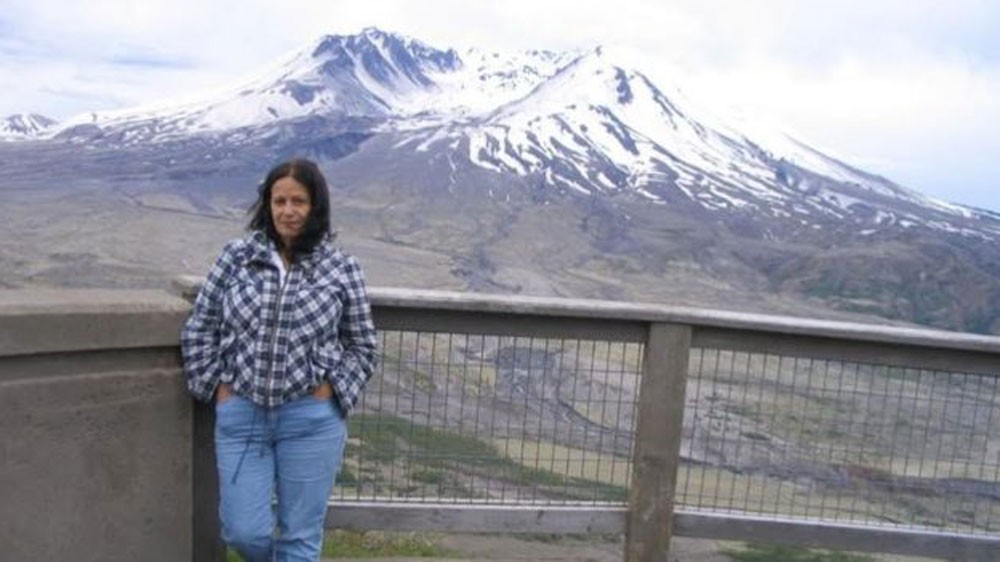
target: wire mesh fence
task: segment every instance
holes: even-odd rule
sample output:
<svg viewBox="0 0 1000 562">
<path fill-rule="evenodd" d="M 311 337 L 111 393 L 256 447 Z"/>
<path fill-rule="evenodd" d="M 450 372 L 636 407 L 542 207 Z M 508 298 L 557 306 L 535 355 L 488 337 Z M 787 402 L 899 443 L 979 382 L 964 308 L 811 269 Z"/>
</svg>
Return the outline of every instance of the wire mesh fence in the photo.
<svg viewBox="0 0 1000 562">
<path fill-rule="evenodd" d="M 676 499 L 677 509 L 975 533 L 1000 533 L 1000 399 L 996 377 L 696 347 L 691 352 Z M 523 505 L 627 505 L 644 344 L 627 342 L 406 331 L 382 332 L 382 363 L 351 422 L 347 454 L 335 497 L 338 501 L 441 502 Z"/>
<path fill-rule="evenodd" d="M 351 421 L 351 431 L 338 499 L 406 501 L 573 504 L 627 501 L 633 421 L 642 354 L 641 344 L 578 340 L 390 331 L 382 334 L 383 356 L 380 370 Z"/>
<path fill-rule="evenodd" d="M 994 533 L 1000 531 L 1000 401 L 997 377 L 709 349 L 693 350 L 688 390 L 677 503 L 692 509 L 860 523 L 867 525 L 914 527 L 969 533 Z"/>
</svg>

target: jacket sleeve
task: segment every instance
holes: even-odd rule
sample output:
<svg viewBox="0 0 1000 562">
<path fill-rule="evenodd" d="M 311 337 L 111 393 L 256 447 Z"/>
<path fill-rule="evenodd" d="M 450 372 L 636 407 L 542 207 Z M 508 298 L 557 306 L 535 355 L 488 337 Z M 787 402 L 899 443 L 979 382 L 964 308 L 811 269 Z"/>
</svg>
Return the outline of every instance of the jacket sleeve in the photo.
<svg viewBox="0 0 1000 562">
<path fill-rule="evenodd" d="M 361 267 L 353 256 L 348 258 L 342 281 L 346 296 L 338 327 L 338 339 L 342 350 L 339 367 L 328 373 L 327 378 L 334 388 L 342 410 L 346 416 L 354 408 L 366 383 L 373 375 L 378 362 L 378 341 Z"/>
<path fill-rule="evenodd" d="M 199 401 L 208 402 L 212 400 L 222 374 L 222 366 L 220 358 L 220 336 L 222 313 L 222 303 L 227 279 L 232 272 L 234 260 L 232 254 L 233 247 L 232 243 L 226 246 L 208 274 L 205 283 L 199 292 L 190 315 L 183 326 L 181 337 L 182 356 L 188 391 Z"/>
</svg>

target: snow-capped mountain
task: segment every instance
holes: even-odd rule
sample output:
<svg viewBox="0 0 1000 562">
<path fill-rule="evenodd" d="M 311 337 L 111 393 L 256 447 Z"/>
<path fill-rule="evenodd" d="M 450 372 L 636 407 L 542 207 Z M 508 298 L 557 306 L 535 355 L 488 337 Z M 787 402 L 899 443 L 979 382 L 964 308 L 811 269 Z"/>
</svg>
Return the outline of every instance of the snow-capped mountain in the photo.
<svg viewBox="0 0 1000 562">
<path fill-rule="evenodd" d="M 921 225 L 982 236 L 961 224 L 976 211 L 934 200 L 838 161 L 800 141 L 771 131 L 754 136 L 740 132 L 737 126 L 699 117 L 673 84 L 671 96 L 620 55 L 598 48 L 586 53 L 527 52 L 508 55 L 471 50 L 437 49 L 416 40 L 370 28 L 356 35 L 323 37 L 255 80 L 211 99 L 144 109 L 78 115 L 49 134 L 54 138 L 111 143 L 122 146 L 181 140 L 192 135 L 225 134 L 251 142 L 276 135 L 274 130 L 296 120 L 365 118 L 367 133 L 395 135 L 397 150 L 450 151 L 449 157 L 502 175 L 514 175 L 564 191 L 582 194 L 629 194 L 656 204 L 691 204 L 709 211 L 752 213 L 779 219 L 791 218 L 812 224 L 826 220 L 845 220 L 860 229 L 874 231 L 887 225 Z M 1000 230 L 987 228 L 990 238 Z"/>
<path fill-rule="evenodd" d="M 539 248 L 548 243 L 574 267 L 613 259 L 638 272 L 660 271 L 679 259 L 730 284 L 837 300 L 839 307 L 984 331 L 1000 330 L 1000 300 L 1000 215 L 935 200 L 844 162 L 773 128 L 708 113 L 682 93 L 683 76 L 656 81 L 621 53 L 602 48 L 581 52 L 529 51 L 503 54 L 476 49 L 439 49 L 418 40 L 370 28 L 355 35 L 325 35 L 255 78 L 226 92 L 190 101 L 81 115 L 40 132 L 44 141 L 0 143 L 0 181 L 63 186 L 83 182 L 171 192 L 155 201 L 173 201 L 181 193 L 196 212 L 213 208 L 215 195 L 230 187 L 242 195 L 276 159 L 299 154 L 319 159 L 338 187 L 359 200 L 381 230 L 376 239 L 434 251 L 457 244 L 452 272 L 474 289 L 509 286 L 500 273 L 506 260 L 520 260 L 526 243 L 498 256 L 493 248 L 518 234 L 507 225 L 521 216 L 527 229 L 556 229 L 585 241 L 578 247 L 539 233 Z M 458 228 L 459 216 L 471 221 L 460 234 L 440 234 L 435 228 Z M 566 212 L 555 219 L 539 208 L 556 204 Z M 621 289 L 602 285 L 600 296 L 616 298 Z M 516 276 L 540 265 L 511 264 Z"/>
<path fill-rule="evenodd" d="M 129 131 L 120 140 L 133 143 L 162 141 L 202 132 L 224 131 L 244 127 L 257 127 L 286 120 L 318 115 L 417 119 L 432 114 L 441 119 L 490 111 L 499 103 L 522 96 L 542 79 L 554 73 L 569 56 L 537 51 L 506 57 L 469 50 L 461 56 L 454 50 L 437 50 L 416 40 L 369 28 L 356 35 L 323 37 L 258 78 L 222 94 L 177 105 L 167 102 L 145 108 L 84 114 L 68 120 L 60 130 L 66 136 L 77 134 L 93 135 L 96 127 L 104 132 Z"/>
<path fill-rule="evenodd" d="M 48 130 L 56 125 L 57 121 L 42 115 L 32 113 L 30 114 L 16 114 L 10 115 L 0 120 L 0 140 L 18 140 L 35 138 L 40 136 Z"/>
</svg>

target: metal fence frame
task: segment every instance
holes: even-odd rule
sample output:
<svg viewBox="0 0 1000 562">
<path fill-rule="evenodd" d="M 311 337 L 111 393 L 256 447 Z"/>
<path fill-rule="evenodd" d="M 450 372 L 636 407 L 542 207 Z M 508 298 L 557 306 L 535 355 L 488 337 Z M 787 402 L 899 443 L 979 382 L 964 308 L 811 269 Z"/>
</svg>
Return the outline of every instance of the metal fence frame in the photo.
<svg viewBox="0 0 1000 562">
<path fill-rule="evenodd" d="M 667 560 L 671 536 L 733 540 L 970 560 L 994 560 L 1000 550 L 1000 536 L 821 522 L 803 519 L 695 512 L 674 508 L 690 349 L 711 348 L 922 369 L 1000 376 L 1000 338 L 942 331 L 652 305 L 600 301 L 490 295 L 388 288 L 370 288 L 378 329 L 559 338 L 582 338 L 643 343 L 644 351 L 628 506 L 519 506 L 418 502 L 332 501 L 326 522 L 327 528 L 457 532 L 538 533 L 625 533 L 625 560 Z M 205 528 L 215 528 L 213 485 L 203 480 L 196 488 L 196 521 Z M 206 427 L 212 416 L 207 408 L 196 416 L 196 426 Z M 197 432 L 202 452 L 210 445 L 210 431 Z M 210 466 L 201 472 L 209 477 Z M 195 287 L 187 286 L 188 297 Z"/>
</svg>

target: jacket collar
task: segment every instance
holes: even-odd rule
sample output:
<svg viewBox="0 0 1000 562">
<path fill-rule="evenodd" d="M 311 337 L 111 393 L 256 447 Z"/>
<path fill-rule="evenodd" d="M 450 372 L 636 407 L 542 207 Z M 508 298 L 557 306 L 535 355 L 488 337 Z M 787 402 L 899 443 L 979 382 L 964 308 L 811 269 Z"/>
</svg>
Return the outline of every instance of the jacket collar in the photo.
<svg viewBox="0 0 1000 562">
<path fill-rule="evenodd" d="M 247 238 L 247 242 L 249 249 L 249 253 L 247 259 L 247 263 L 256 263 L 271 264 L 271 253 L 277 249 L 275 242 L 269 238 L 265 232 L 261 230 L 256 230 Z M 301 266 L 310 269 L 315 266 L 319 259 L 324 246 L 330 243 L 325 238 L 310 253 L 299 256 L 296 263 Z"/>
<path fill-rule="evenodd" d="M 256 230 L 247 239 L 248 252 L 247 263 L 256 263 L 271 264 L 271 253 L 276 249 L 276 245 L 269 238 L 264 231 Z"/>
</svg>

